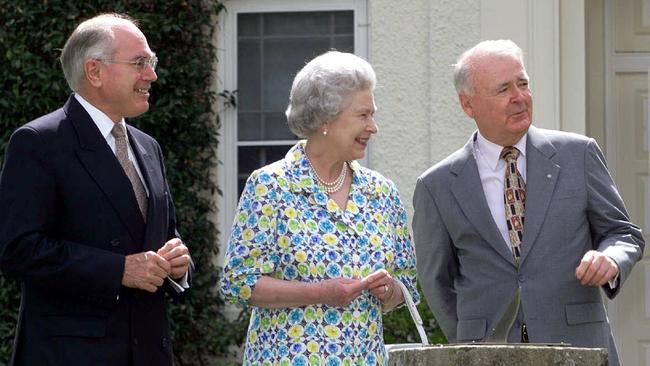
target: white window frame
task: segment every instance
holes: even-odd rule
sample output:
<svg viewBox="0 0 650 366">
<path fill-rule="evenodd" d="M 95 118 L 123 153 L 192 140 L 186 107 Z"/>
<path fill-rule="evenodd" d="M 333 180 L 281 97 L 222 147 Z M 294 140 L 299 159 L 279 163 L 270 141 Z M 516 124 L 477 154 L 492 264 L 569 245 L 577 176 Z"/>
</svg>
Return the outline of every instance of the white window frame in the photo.
<svg viewBox="0 0 650 366">
<path fill-rule="evenodd" d="M 230 0 L 224 2 L 225 10 L 221 12 L 219 21 L 220 29 L 217 41 L 218 70 L 217 87 L 218 92 L 225 90 L 232 91 L 238 89 L 237 82 L 237 22 L 238 14 L 243 13 L 317 11 L 354 10 L 354 40 L 355 54 L 368 60 L 368 27 L 367 0 L 332 0 L 316 1 L 294 0 Z M 219 231 L 219 254 L 216 259 L 219 266 L 223 265 L 223 256 L 225 251 L 239 196 L 237 190 L 238 149 L 237 134 L 237 112 L 235 108 L 222 106 L 223 101 L 219 100 L 217 109 L 221 122 L 219 130 L 219 144 L 217 150 L 219 165 L 217 169 L 217 183 L 222 191 L 222 195 L 216 198 L 218 213 L 217 227 Z M 256 146 L 265 144 L 262 142 L 255 142 Z M 367 160 L 361 162 L 367 164 Z"/>
</svg>

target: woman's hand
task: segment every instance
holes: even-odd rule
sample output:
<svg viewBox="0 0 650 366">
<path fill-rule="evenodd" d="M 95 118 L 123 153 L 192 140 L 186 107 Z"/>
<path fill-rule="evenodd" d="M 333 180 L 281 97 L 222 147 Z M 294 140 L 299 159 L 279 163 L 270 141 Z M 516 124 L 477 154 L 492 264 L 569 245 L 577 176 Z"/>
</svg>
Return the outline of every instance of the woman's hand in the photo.
<svg viewBox="0 0 650 366">
<path fill-rule="evenodd" d="M 382 302 L 384 311 L 388 311 L 404 301 L 403 295 L 399 286 L 394 281 L 391 275 L 384 269 L 380 269 L 365 277 L 365 279 L 368 283 L 368 291 L 374 296 Z"/>
<path fill-rule="evenodd" d="M 353 279 L 340 277 L 319 282 L 319 291 L 322 304 L 323 303 L 332 306 L 345 306 L 361 294 L 365 290 L 368 288 L 368 282 L 364 279 Z"/>
<path fill-rule="evenodd" d="M 380 269 L 368 275 L 365 279 L 368 283 L 368 291 L 374 296 L 383 302 L 387 299 L 391 297 L 395 290 L 395 285 L 393 281 L 392 276 L 384 269 Z"/>
</svg>

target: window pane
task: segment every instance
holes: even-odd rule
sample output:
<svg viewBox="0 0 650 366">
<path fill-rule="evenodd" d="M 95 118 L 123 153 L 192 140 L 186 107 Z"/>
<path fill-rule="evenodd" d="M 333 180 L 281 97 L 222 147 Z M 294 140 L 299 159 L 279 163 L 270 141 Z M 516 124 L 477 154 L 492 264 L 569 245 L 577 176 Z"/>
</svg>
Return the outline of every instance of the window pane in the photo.
<svg viewBox="0 0 650 366">
<path fill-rule="evenodd" d="M 333 17 L 334 15 L 334 28 L 335 26 L 334 33 L 337 34 L 348 34 L 352 35 L 354 27 L 353 20 L 353 11 L 340 11 L 338 12 L 334 12 Z"/>
<path fill-rule="evenodd" d="M 334 48 L 339 51 L 344 52 L 353 52 L 354 50 L 354 39 L 351 37 L 335 37 L 334 40 Z"/>
<path fill-rule="evenodd" d="M 272 111 L 276 112 L 285 110 L 288 102 L 291 85 L 296 74 L 308 61 L 317 55 L 324 52 L 330 48 L 330 42 L 328 38 L 318 38 L 290 39 L 276 39 L 265 41 L 264 80 L 264 86 L 263 107 L 265 111 Z"/>
<path fill-rule="evenodd" d="M 299 139 L 288 128 L 284 112 L 279 113 L 264 113 L 265 126 L 264 137 L 267 140 L 292 140 Z"/>
<path fill-rule="evenodd" d="M 241 194 L 243 191 L 248 176 L 242 176 L 241 173 L 238 177 L 238 197 L 242 195 Z"/>
<path fill-rule="evenodd" d="M 249 147 L 240 147 L 238 155 L 238 163 L 239 173 L 247 176 L 254 170 L 262 166 L 262 159 L 260 149 L 259 147 Z"/>
<path fill-rule="evenodd" d="M 238 135 L 240 141 L 250 141 L 261 140 L 262 136 L 261 117 L 259 113 L 241 113 L 241 111 L 238 115 Z"/>
<path fill-rule="evenodd" d="M 248 110 L 252 109 L 256 110 L 260 110 L 260 95 L 259 90 L 261 86 L 260 79 L 261 60 L 260 47 L 260 40 L 240 40 L 238 44 L 238 106 L 239 110 Z"/>
<path fill-rule="evenodd" d="M 281 36 L 311 35 L 326 34 L 330 32 L 330 19 L 327 12 L 297 12 L 293 13 L 269 13 L 264 16 L 264 31 L 265 35 L 274 36 Z"/>
<path fill-rule="evenodd" d="M 259 36 L 260 32 L 259 27 L 260 17 L 256 14 L 242 13 L 238 15 L 238 36 Z"/>
<path fill-rule="evenodd" d="M 238 63 L 238 111 L 243 120 L 239 121 L 239 141 L 272 140 L 296 139 L 288 129 L 283 115 L 287 105 L 291 84 L 296 73 L 312 58 L 332 48 L 346 52 L 354 52 L 353 11 L 334 11 L 330 12 L 253 13 L 239 14 Z"/>
<path fill-rule="evenodd" d="M 288 146 L 275 146 L 267 147 L 266 156 L 267 160 L 265 165 L 283 159 L 288 151 L 292 146 L 290 145 L 286 145 Z"/>
</svg>

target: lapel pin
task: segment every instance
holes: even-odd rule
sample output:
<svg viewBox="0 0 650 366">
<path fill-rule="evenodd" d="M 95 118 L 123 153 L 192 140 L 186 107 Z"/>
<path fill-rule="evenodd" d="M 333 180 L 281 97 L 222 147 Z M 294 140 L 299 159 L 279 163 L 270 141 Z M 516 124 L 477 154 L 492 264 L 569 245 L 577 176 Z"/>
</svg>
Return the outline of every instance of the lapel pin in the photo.
<svg viewBox="0 0 650 366">
<path fill-rule="evenodd" d="M 551 174 L 547 174 L 546 177 L 547 179 L 551 179 L 552 177 L 552 175 Z"/>
</svg>

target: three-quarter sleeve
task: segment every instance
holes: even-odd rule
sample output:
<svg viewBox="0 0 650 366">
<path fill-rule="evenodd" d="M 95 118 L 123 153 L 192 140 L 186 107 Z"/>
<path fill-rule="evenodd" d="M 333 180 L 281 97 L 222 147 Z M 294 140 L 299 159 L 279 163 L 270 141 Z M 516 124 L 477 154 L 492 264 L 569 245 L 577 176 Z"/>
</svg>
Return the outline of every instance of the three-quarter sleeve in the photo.
<svg viewBox="0 0 650 366">
<path fill-rule="evenodd" d="M 416 304 L 419 303 L 420 297 L 417 287 L 416 280 L 416 259 L 415 252 L 408 226 L 408 216 L 397 190 L 397 189 L 391 181 L 390 186 L 390 198 L 392 206 L 391 212 L 393 216 L 394 228 L 395 232 L 394 237 L 395 239 L 393 243 L 394 247 L 393 271 L 392 275 L 406 286 Z"/>
<path fill-rule="evenodd" d="M 263 275 L 271 275 L 278 265 L 279 257 L 275 248 L 275 226 L 276 200 L 279 195 L 277 181 L 268 171 L 259 170 L 252 173 L 248 179 L 241 196 L 235 216 L 225 256 L 224 268 L 222 273 L 220 289 L 221 295 L 229 302 L 247 305 L 257 281 Z"/>
</svg>

